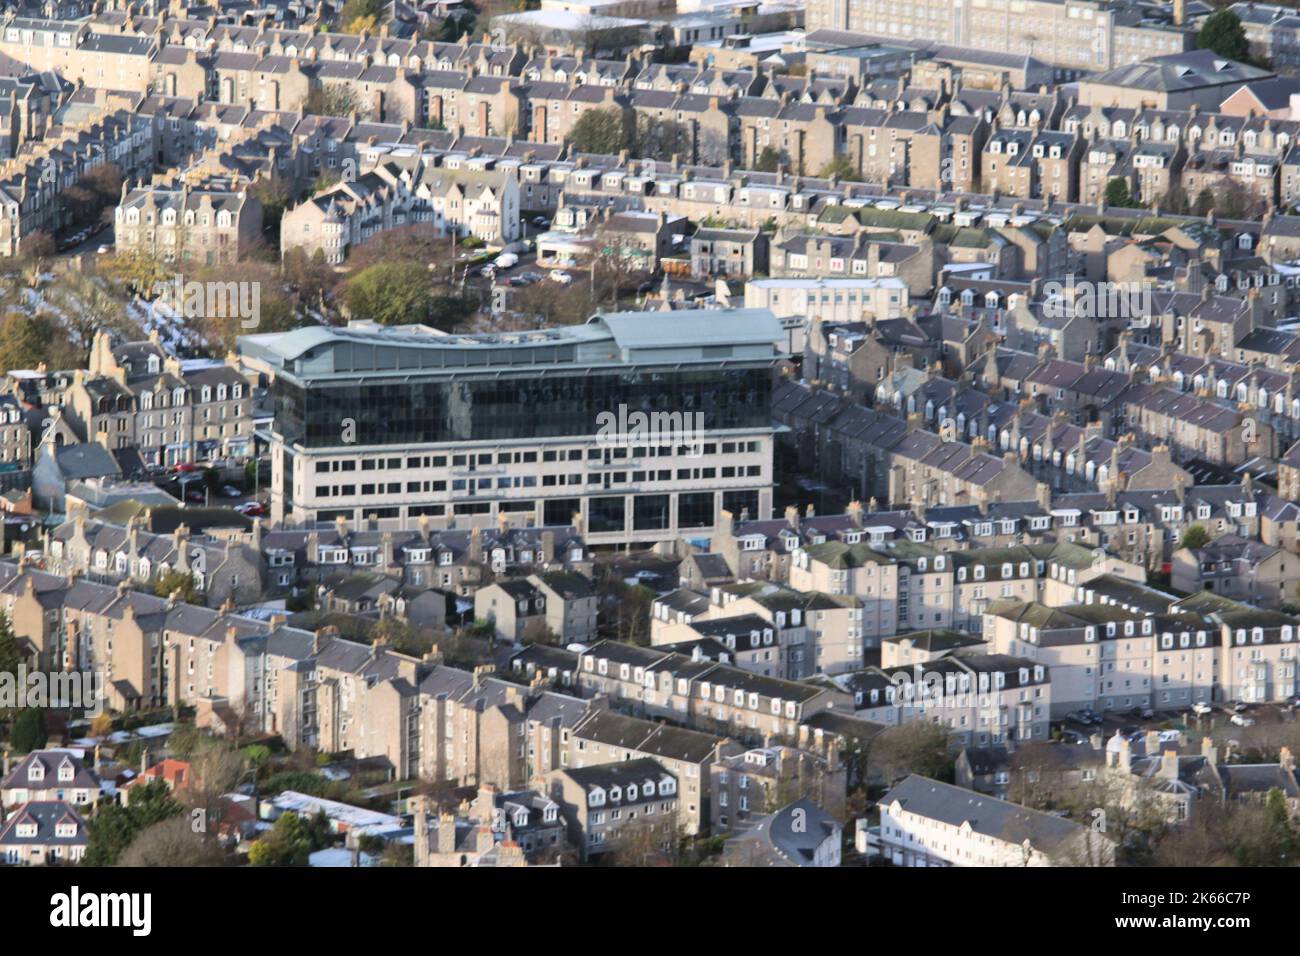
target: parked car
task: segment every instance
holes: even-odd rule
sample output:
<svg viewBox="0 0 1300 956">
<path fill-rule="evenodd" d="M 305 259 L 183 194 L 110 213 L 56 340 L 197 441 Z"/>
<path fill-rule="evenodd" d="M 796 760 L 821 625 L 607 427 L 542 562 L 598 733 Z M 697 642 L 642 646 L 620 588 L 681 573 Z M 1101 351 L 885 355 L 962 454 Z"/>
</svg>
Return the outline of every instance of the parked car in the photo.
<svg viewBox="0 0 1300 956">
<path fill-rule="evenodd" d="M 1229 720 L 1235 725 L 1243 727 L 1249 727 L 1255 724 L 1255 719 L 1240 713 L 1234 713 Z"/>
<path fill-rule="evenodd" d="M 1065 743 L 1079 745 L 1088 743 L 1087 737 L 1079 732 L 1067 729 L 1061 732 L 1061 741 Z"/>
<path fill-rule="evenodd" d="M 1213 711 L 1211 705 L 1205 702 L 1197 702 L 1193 704 L 1192 709 L 1193 713 L 1199 716 L 1204 716 L 1209 714 Z"/>
<path fill-rule="evenodd" d="M 254 501 L 249 501 L 236 506 L 234 510 L 249 517 L 258 517 L 265 514 L 265 510 L 261 504 Z"/>
<path fill-rule="evenodd" d="M 519 258 L 517 254 L 513 253 L 503 253 L 494 260 L 493 264 L 495 268 L 503 270 L 511 268 L 518 264 Z"/>
<path fill-rule="evenodd" d="M 562 285 L 567 285 L 573 282 L 573 278 L 570 273 L 563 271 L 554 271 L 550 273 L 550 279 Z"/>
<path fill-rule="evenodd" d="M 239 497 L 243 494 L 241 490 L 234 486 L 227 484 L 222 487 L 221 492 L 223 496 L 232 498 Z"/>
<path fill-rule="evenodd" d="M 1142 719 L 1150 719 L 1154 717 L 1155 713 L 1153 709 L 1149 707 L 1136 707 L 1132 709 L 1131 714 Z"/>
<path fill-rule="evenodd" d="M 533 218 L 532 223 L 535 227 L 544 228 L 550 226 L 550 220 L 544 216 L 539 215 Z"/>
<path fill-rule="evenodd" d="M 197 503 L 206 503 L 206 496 L 203 491 L 195 490 L 191 490 L 185 493 L 185 499 L 190 502 Z"/>
<path fill-rule="evenodd" d="M 1228 704 L 1228 707 L 1235 713 L 1241 713 L 1245 711 L 1248 706 L 1246 703 L 1239 701 L 1233 701 Z"/>
</svg>

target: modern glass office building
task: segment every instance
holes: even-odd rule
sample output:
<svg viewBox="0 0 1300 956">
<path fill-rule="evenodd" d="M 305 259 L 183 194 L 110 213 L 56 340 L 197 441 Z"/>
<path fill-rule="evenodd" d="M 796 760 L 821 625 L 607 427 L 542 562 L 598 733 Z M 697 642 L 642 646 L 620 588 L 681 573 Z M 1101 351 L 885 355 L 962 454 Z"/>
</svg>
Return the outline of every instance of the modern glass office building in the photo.
<svg viewBox="0 0 1300 956">
<path fill-rule="evenodd" d="M 654 541 L 711 532 L 721 509 L 767 518 L 771 513 L 772 457 L 771 392 L 783 331 L 767 309 L 733 309 L 596 315 L 584 325 L 516 333 L 450 336 L 422 326 L 388 328 L 369 323 L 244 337 L 239 341 L 242 362 L 265 377 L 274 401 L 271 519 L 293 525 L 374 519 L 380 527 L 411 527 L 424 516 L 433 527 L 496 523 L 505 515 L 512 524 L 563 525 L 577 513 L 592 544 Z"/>
</svg>

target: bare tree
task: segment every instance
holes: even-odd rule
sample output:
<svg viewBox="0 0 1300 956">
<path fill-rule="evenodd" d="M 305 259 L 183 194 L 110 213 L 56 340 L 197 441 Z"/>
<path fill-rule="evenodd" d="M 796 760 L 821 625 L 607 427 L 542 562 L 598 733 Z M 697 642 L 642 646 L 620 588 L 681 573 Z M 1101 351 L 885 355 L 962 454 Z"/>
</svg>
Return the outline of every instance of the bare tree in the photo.
<svg viewBox="0 0 1300 956">
<path fill-rule="evenodd" d="M 913 721 L 885 730 L 870 741 L 867 754 L 867 779 L 879 780 L 888 788 L 912 773 L 935 778 L 950 778 L 952 763 L 949 753 L 949 731 L 944 725 L 921 721 Z"/>
<path fill-rule="evenodd" d="M 156 823 L 139 833 L 118 859 L 117 865 L 127 867 L 200 867 L 223 866 L 227 861 L 227 855 L 211 834 L 196 832 L 192 826 L 189 814 L 182 814 Z"/>
</svg>

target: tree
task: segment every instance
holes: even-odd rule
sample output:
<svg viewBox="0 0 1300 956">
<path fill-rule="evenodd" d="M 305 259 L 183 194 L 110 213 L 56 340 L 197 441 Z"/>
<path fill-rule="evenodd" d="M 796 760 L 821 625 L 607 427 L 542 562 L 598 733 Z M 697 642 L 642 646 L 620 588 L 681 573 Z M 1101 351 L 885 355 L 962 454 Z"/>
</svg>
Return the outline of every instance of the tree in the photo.
<svg viewBox="0 0 1300 956">
<path fill-rule="evenodd" d="M 78 368 L 88 365 L 95 334 L 101 331 L 120 333 L 129 338 L 138 337 L 140 329 L 128 318 L 124 303 L 110 288 L 103 278 L 70 271 L 48 294 L 49 307 L 53 309 L 58 321 L 68 332 L 66 337 L 77 350 Z"/>
<path fill-rule="evenodd" d="M 1166 193 L 1160 198 L 1159 205 L 1162 210 L 1174 214 L 1188 214 L 1191 205 L 1186 192 L 1179 184 L 1174 183 Z"/>
<path fill-rule="evenodd" d="M 1239 181 L 1233 180 L 1216 187 L 1214 207 L 1216 215 L 1230 219 L 1244 219 L 1248 220 L 1260 218 L 1268 205 L 1260 196 L 1246 188 Z"/>
<path fill-rule="evenodd" d="M 1211 190 L 1207 188 L 1201 191 L 1198 195 L 1192 211 L 1194 216 L 1204 217 L 1214 210 L 1215 206 L 1215 197 Z"/>
<path fill-rule="evenodd" d="M 1180 548 L 1197 549 L 1202 548 L 1209 544 L 1211 539 L 1209 534 L 1205 527 L 1199 524 L 1196 524 L 1189 527 L 1185 532 L 1180 542 Z"/>
<path fill-rule="evenodd" d="M 172 755 L 178 759 L 187 760 L 198 746 L 201 736 L 197 728 L 193 723 L 185 722 L 177 723 L 168 738 L 167 745 Z"/>
<path fill-rule="evenodd" d="M 122 171 L 117 165 L 109 163 L 98 165 L 84 175 L 80 183 L 82 187 L 91 191 L 104 207 L 114 206 L 119 202 L 124 178 Z"/>
<path fill-rule="evenodd" d="M 1168 828 L 1156 841 L 1152 853 L 1152 863 L 1157 866 L 1242 867 L 1294 865 L 1293 838 L 1289 823 L 1278 819 L 1278 801 L 1269 794 L 1263 804 L 1199 798 L 1189 820 L 1177 827 Z M 1285 817 L 1285 799 L 1280 803 Z"/>
<path fill-rule="evenodd" d="M 220 803 L 220 797 L 234 788 L 245 773 L 246 765 L 245 755 L 230 742 L 219 737 L 201 736 L 196 742 L 190 754 L 191 781 L 188 793 L 190 802 L 205 807 L 211 816 L 215 815 Z"/>
<path fill-rule="evenodd" d="M 669 820 L 655 817 L 643 817 L 635 822 L 627 822 L 618 830 L 607 860 L 617 866 L 642 867 L 666 867 L 674 865 L 677 856 L 678 836 Z"/>
<path fill-rule="evenodd" d="M 0 610 L 0 674 L 16 674 L 19 666 L 24 661 L 25 657 L 18 645 L 17 640 L 12 628 L 8 615 Z"/>
<path fill-rule="evenodd" d="M 265 262 L 243 259 L 238 262 L 206 265 L 186 273 L 187 282 L 192 277 L 199 282 L 215 284 L 209 288 L 220 287 L 231 291 L 224 306 L 219 305 L 212 313 L 188 317 L 217 355 L 224 355 L 234 350 L 237 338 L 253 331 L 262 333 L 293 330 L 301 324 L 302 303 L 289 290 L 277 267 Z"/>
<path fill-rule="evenodd" d="M 754 170 L 764 172 L 774 172 L 778 171 L 781 161 L 780 153 L 771 146 L 766 146 L 760 152 L 754 161 Z"/>
<path fill-rule="evenodd" d="M 407 621 L 387 614 L 377 622 L 371 632 L 371 641 L 376 644 L 384 643 L 398 653 L 420 656 L 429 649 L 430 641 L 422 639 L 417 629 Z"/>
<path fill-rule="evenodd" d="M 280 248 L 280 225 L 284 213 L 295 197 L 291 181 L 284 177 L 272 176 L 259 179 L 250 188 L 250 192 L 261 203 L 263 218 L 263 232 L 269 244 L 276 248 Z"/>
<path fill-rule="evenodd" d="M 1296 835 L 1291 822 L 1286 796 L 1280 788 L 1274 787 L 1267 792 L 1264 803 L 1264 813 L 1266 824 L 1267 844 L 1275 855 L 1278 862 L 1292 865 L 1296 847 Z"/>
<path fill-rule="evenodd" d="M 1105 205 L 1117 207 L 1131 207 L 1137 205 L 1130 193 L 1128 181 L 1121 177 L 1115 177 L 1108 182 L 1104 194 Z"/>
<path fill-rule="evenodd" d="M 55 238 L 52 233 L 47 230 L 38 230 L 22 240 L 19 258 L 26 261 L 46 261 L 53 258 L 57 253 L 57 246 Z"/>
<path fill-rule="evenodd" d="M 617 154 L 622 150 L 630 147 L 634 132 L 621 109 L 613 107 L 589 110 L 583 113 L 570 131 L 569 140 L 574 151 L 598 154 Z"/>
<path fill-rule="evenodd" d="M 106 209 L 119 201 L 123 177 L 119 168 L 112 164 L 105 164 L 94 168 L 77 182 L 60 193 L 58 199 L 63 212 L 73 225 L 82 226 L 99 222 Z"/>
<path fill-rule="evenodd" d="M 373 33 L 378 22 L 384 14 L 385 6 L 383 0 L 347 0 L 339 14 L 338 21 L 341 32 L 355 35 L 365 31 Z"/>
<path fill-rule="evenodd" d="M 139 831 L 119 856 L 116 865 L 126 867 L 172 867 L 219 866 L 224 864 L 226 855 L 212 835 L 195 831 L 187 814 L 180 814 L 153 824 Z"/>
<path fill-rule="evenodd" d="M 675 155 L 689 162 L 695 161 L 695 144 L 689 127 L 673 120 L 655 120 L 647 114 L 637 114 L 630 150 L 639 157 L 655 161 L 670 161 Z"/>
<path fill-rule="evenodd" d="M 435 28 L 424 31 L 427 38 L 446 43 L 454 43 L 467 34 L 473 37 L 477 24 L 477 16 L 470 10 L 463 8 L 459 15 L 450 15 L 437 24 Z"/>
<path fill-rule="evenodd" d="M 350 278 L 345 287 L 345 299 L 349 310 L 354 318 L 371 320 L 387 325 L 422 323 L 429 319 L 433 303 L 432 286 L 427 268 L 419 263 L 410 261 L 376 263 Z"/>
<path fill-rule="evenodd" d="M 118 253 L 109 257 L 101 272 L 126 286 L 129 290 L 150 300 L 156 296 L 158 287 L 167 277 L 168 271 L 157 257 L 143 251 L 131 251 L 124 253 Z"/>
<path fill-rule="evenodd" d="M 369 119 L 370 111 L 353 88 L 345 85 L 334 84 L 329 86 L 319 86 L 312 89 L 303 102 L 303 111 L 312 114 L 339 117 L 350 117 L 353 112 L 357 113 L 359 119 Z"/>
<path fill-rule="evenodd" d="M 51 344 L 61 339 L 48 316 L 29 316 L 21 314 L 12 314 L 0 320 L 0 366 L 7 370 L 18 369 L 33 369 L 42 363 L 56 367 L 57 363 L 51 363 Z"/>
<path fill-rule="evenodd" d="M 178 598 L 182 603 L 197 604 L 203 604 L 203 596 L 192 574 L 179 569 L 173 569 L 156 576 L 153 587 L 154 595 L 161 597 L 170 597 L 174 592 L 179 592 Z"/>
<path fill-rule="evenodd" d="M 848 156 L 838 153 L 834 158 L 824 165 L 818 173 L 818 177 L 828 179 L 832 178 L 842 181 L 862 181 L 862 178 Z"/>
<path fill-rule="evenodd" d="M 254 843 L 249 853 L 249 863 L 254 866 L 267 866 L 282 867 L 307 865 L 310 854 L 330 845 L 330 833 L 328 820 L 322 811 L 315 817 L 306 819 L 292 812 L 286 812 L 277 819 L 271 830 Z"/>
<path fill-rule="evenodd" d="M 883 731 L 870 741 L 867 757 L 868 778 L 880 780 L 888 788 L 907 776 L 914 773 L 938 779 L 952 779 L 953 763 L 949 755 L 949 736 L 947 728 L 942 725 L 919 721 L 912 721 Z"/>
<path fill-rule="evenodd" d="M 48 738 L 44 709 L 36 707 L 22 709 L 14 722 L 10 733 L 11 743 L 20 752 L 28 753 L 40 749 L 46 745 Z"/>
<path fill-rule="evenodd" d="M 160 779 L 131 787 L 128 806 L 106 802 L 100 804 L 95 815 L 88 823 L 88 840 L 83 864 L 94 867 L 114 865 L 141 832 L 158 823 L 184 813 L 184 807 L 173 798 L 166 784 Z"/>
<path fill-rule="evenodd" d="M 113 732 L 113 720 L 110 714 L 103 712 L 92 719 L 90 726 L 90 733 L 91 737 L 101 740 L 108 737 Z"/>
<path fill-rule="evenodd" d="M 1241 20 L 1234 11 L 1226 9 L 1211 14 L 1204 22 L 1197 36 L 1197 45 L 1199 49 L 1209 49 L 1221 56 L 1231 60 L 1246 61 L 1250 59 L 1249 44 Z"/>
</svg>

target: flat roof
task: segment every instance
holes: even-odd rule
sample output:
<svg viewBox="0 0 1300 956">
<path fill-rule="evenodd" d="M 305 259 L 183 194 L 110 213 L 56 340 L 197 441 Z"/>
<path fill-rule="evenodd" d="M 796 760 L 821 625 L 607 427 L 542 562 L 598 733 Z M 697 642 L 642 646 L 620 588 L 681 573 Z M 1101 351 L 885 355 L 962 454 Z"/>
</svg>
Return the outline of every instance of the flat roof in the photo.
<svg viewBox="0 0 1300 956">
<path fill-rule="evenodd" d="M 584 324 L 547 329 L 466 335 L 446 334 L 423 324 L 387 327 L 371 322 L 354 322 L 345 327 L 312 326 L 287 332 L 242 336 L 237 349 L 246 363 L 274 374 L 305 381 L 349 378 L 495 372 L 505 368 L 531 367 L 542 373 L 546 367 L 581 369 L 602 366 L 721 364 L 768 365 L 783 357 L 776 344 L 783 338 L 782 325 L 769 309 L 737 308 L 595 314 Z"/>
</svg>

